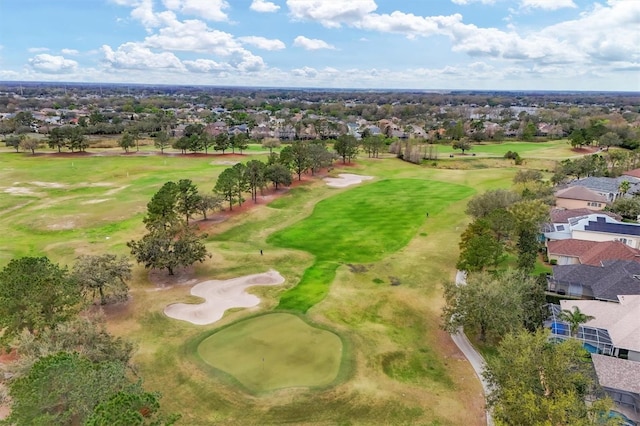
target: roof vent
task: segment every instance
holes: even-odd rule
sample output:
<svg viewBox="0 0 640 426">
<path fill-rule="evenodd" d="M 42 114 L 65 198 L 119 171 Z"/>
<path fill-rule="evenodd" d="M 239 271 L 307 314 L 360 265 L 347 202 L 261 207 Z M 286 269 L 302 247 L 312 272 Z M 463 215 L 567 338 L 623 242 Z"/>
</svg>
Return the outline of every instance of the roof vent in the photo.
<svg viewBox="0 0 640 426">
<path fill-rule="evenodd" d="M 640 280 L 640 275 L 636 274 L 635 273 L 632 277 L 635 279 Z"/>
</svg>

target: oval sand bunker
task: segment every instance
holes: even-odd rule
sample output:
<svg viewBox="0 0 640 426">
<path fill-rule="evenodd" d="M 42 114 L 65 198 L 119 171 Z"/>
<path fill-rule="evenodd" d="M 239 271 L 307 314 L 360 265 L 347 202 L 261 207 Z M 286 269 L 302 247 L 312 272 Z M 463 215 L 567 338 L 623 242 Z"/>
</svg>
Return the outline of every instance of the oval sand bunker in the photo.
<svg viewBox="0 0 640 426">
<path fill-rule="evenodd" d="M 211 280 L 202 282 L 192 287 L 191 294 L 203 298 L 205 302 L 198 304 L 177 303 L 168 305 L 164 310 L 165 315 L 175 319 L 187 321 L 197 325 L 204 325 L 211 324 L 221 319 L 225 311 L 232 308 L 245 308 L 257 306 L 260 302 L 259 297 L 245 292 L 247 288 L 255 286 L 268 286 L 282 284 L 285 280 L 276 270 L 270 270 L 270 272 L 239 277 L 227 280 Z"/>
</svg>

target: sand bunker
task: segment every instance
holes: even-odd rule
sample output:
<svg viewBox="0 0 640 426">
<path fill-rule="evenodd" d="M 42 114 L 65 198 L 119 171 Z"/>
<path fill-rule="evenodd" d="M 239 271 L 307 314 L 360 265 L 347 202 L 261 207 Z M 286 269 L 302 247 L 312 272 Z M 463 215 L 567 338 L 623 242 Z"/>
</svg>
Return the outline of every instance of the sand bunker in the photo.
<svg viewBox="0 0 640 426">
<path fill-rule="evenodd" d="M 191 294 L 206 299 L 202 304 L 193 304 L 177 303 L 168 305 L 164 310 L 165 315 L 175 319 L 187 321 L 197 325 L 204 325 L 211 324 L 221 319 L 225 311 L 232 308 L 245 308 L 257 306 L 261 301 L 257 296 L 247 293 L 246 289 L 253 286 L 269 286 L 282 284 L 285 280 L 277 271 L 271 270 L 266 273 L 250 275 L 226 280 L 212 280 L 202 282 L 192 287 Z"/>
<path fill-rule="evenodd" d="M 364 181 L 373 179 L 373 176 L 367 176 L 351 174 L 338 174 L 339 178 L 334 178 L 328 177 L 324 179 L 328 186 L 339 188 L 341 188 L 353 185 L 358 184 Z"/>
<path fill-rule="evenodd" d="M 80 204 L 96 204 L 104 202 L 109 200 L 111 199 L 93 199 L 91 200 L 85 201 Z"/>
</svg>

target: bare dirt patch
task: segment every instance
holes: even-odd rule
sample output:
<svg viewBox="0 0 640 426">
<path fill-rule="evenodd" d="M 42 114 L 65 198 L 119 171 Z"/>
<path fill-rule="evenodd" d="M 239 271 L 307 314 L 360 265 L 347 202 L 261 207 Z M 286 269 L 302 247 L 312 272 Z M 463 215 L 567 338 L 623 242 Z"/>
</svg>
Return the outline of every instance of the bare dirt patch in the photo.
<svg viewBox="0 0 640 426">
<path fill-rule="evenodd" d="M 269 286 L 282 284 L 285 280 L 276 270 L 270 270 L 269 272 L 239 277 L 227 280 L 212 280 L 199 283 L 191 289 L 191 294 L 203 298 L 205 302 L 198 304 L 177 303 L 168 305 L 164 310 L 165 315 L 175 319 L 186 321 L 198 325 L 205 325 L 214 323 L 222 318 L 225 311 L 232 308 L 247 308 L 257 306 L 260 302 L 260 298 L 252 294 L 245 292 L 247 288 L 255 286 Z"/>
<path fill-rule="evenodd" d="M 324 179 L 328 186 L 333 187 L 340 188 L 347 187 L 353 185 L 358 184 L 364 181 L 373 179 L 373 176 L 367 176 L 352 174 L 339 174 L 337 178 L 332 177 L 328 177 L 324 178 Z"/>
<path fill-rule="evenodd" d="M 112 199 L 106 198 L 108 199 L 94 199 L 82 202 L 81 204 L 96 204 L 111 200 Z"/>
<path fill-rule="evenodd" d="M 34 191 L 30 188 L 29 188 L 13 186 L 4 189 L 3 192 L 11 195 L 22 196 L 37 196 L 42 195 Z"/>
<path fill-rule="evenodd" d="M 220 160 L 218 161 L 213 161 L 209 164 L 214 165 L 228 165 L 232 166 L 238 163 L 238 161 Z"/>
<path fill-rule="evenodd" d="M 67 185 L 61 183 L 55 182 L 48 182 L 34 181 L 32 182 L 28 182 L 32 185 L 45 188 L 51 188 L 58 189 L 67 187 Z"/>
</svg>

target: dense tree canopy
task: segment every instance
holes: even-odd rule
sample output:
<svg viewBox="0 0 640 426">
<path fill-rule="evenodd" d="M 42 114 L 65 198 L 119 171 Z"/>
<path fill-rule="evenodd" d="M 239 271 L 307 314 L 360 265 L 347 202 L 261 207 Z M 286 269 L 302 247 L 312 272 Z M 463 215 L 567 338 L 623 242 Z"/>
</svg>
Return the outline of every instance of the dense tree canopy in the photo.
<svg viewBox="0 0 640 426">
<path fill-rule="evenodd" d="M 94 362 L 76 353 L 61 352 L 38 359 L 26 375 L 13 379 L 9 384 L 9 393 L 13 402 L 10 416 L 8 420 L 8 424 L 33 425 L 71 424 L 81 424 L 88 418 L 99 403 L 106 400 L 119 391 L 141 392 L 140 385 L 132 383 L 127 379 L 127 369 L 125 364 L 115 361 Z"/>
<path fill-rule="evenodd" d="M 102 255 L 85 255 L 78 257 L 72 272 L 73 277 L 79 285 L 85 297 L 94 302 L 97 292 L 100 297 L 100 304 L 104 305 L 110 301 L 116 302 L 126 300 L 128 296 L 129 289 L 126 282 L 131 278 L 131 265 L 125 256 L 120 257 L 110 254 Z"/>
<path fill-rule="evenodd" d="M 446 307 L 443 310 L 443 318 L 446 329 L 452 332 L 456 331 L 459 327 L 464 327 L 465 331 L 477 333 L 481 341 L 497 341 L 509 332 L 525 327 L 534 329 L 541 326 L 546 314 L 544 295 L 544 287 L 532 277 L 520 271 L 514 270 L 510 270 L 497 274 L 484 272 L 468 274 L 466 284 L 446 283 L 444 289 Z"/>
<path fill-rule="evenodd" d="M 491 392 L 487 399 L 497 425 L 567 425 L 576 426 L 617 424 L 615 419 L 610 419 L 601 413 L 607 413 L 612 404 L 606 400 L 598 400 L 588 405 L 585 398 L 588 394 L 597 395 L 590 358 L 578 340 L 570 339 L 559 344 L 550 341 L 546 332 L 540 331 L 533 333 L 521 331 L 506 336 L 499 345 L 497 355 L 487 359 L 487 365 L 484 375 L 490 384 Z"/>
<path fill-rule="evenodd" d="M 69 274 L 67 270 L 52 263 L 45 257 L 24 257 L 11 260 L 0 273 L 0 328 L 4 328 L 1 341 L 8 342 L 24 329 L 34 333 L 40 332 L 74 316 L 80 310 L 80 288 L 76 282 Z"/>
</svg>

